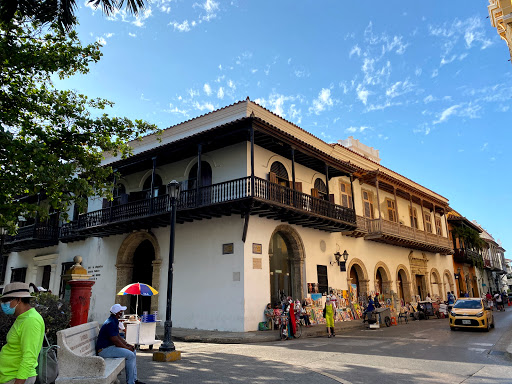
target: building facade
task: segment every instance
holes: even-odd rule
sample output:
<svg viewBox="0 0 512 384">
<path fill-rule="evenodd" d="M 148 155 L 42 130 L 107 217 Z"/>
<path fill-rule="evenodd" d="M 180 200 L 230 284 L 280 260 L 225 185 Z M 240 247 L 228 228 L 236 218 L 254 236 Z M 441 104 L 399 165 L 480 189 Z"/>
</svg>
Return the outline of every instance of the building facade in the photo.
<svg viewBox="0 0 512 384">
<path fill-rule="evenodd" d="M 24 223 L 17 235 L 5 237 L 5 281 L 27 281 L 49 289 L 54 293 L 67 294 L 62 276 L 77 255 L 83 257 L 83 265 L 95 281 L 89 319 L 100 321 L 107 316 L 109 308 L 115 301 L 127 305 L 134 313 L 136 298 L 115 294 L 130 282 L 145 282 L 161 292 L 158 296 L 139 298 L 139 311 L 165 312 L 170 229 L 169 198 L 165 186 L 172 180 L 179 180 L 181 187 L 177 211 L 172 320 L 175 327 L 240 331 L 256 330 L 267 302 L 275 304 L 286 294 L 301 299 L 331 290 L 350 290 L 363 301 L 371 294 L 379 293 L 386 299 L 407 302 L 431 296 L 445 298 L 447 291 L 457 291 L 452 256 L 453 246 L 449 236 L 448 199 L 381 165 L 378 152 L 353 140 L 344 144 L 328 144 L 248 99 L 166 129 L 159 137 L 149 136 L 132 144 L 133 156 L 125 160 L 106 156 L 104 163 L 116 169 L 120 177 L 115 180 L 114 200 L 108 201 L 100 197 L 90 197 L 87 212 L 70 211 L 71 223 L 60 223 L 58 219 Z M 349 255 L 346 262 L 340 259 L 341 253 Z"/>
<path fill-rule="evenodd" d="M 505 41 L 508 47 L 510 54 L 512 60 L 512 0 L 489 0 L 488 10 L 491 23 L 492 26 L 497 29 L 497 32 L 501 38 Z"/>
</svg>

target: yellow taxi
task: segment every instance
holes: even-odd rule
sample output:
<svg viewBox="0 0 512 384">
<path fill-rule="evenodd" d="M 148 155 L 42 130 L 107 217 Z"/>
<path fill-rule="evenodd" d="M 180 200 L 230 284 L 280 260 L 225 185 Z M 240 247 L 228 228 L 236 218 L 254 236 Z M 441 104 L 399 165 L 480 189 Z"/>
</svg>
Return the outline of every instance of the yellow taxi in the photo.
<svg viewBox="0 0 512 384">
<path fill-rule="evenodd" d="M 458 328 L 476 328 L 483 329 L 487 331 L 494 327 L 494 319 L 493 314 L 485 299 L 477 298 L 459 298 L 453 306 L 449 314 L 450 329 L 454 330 Z"/>
</svg>

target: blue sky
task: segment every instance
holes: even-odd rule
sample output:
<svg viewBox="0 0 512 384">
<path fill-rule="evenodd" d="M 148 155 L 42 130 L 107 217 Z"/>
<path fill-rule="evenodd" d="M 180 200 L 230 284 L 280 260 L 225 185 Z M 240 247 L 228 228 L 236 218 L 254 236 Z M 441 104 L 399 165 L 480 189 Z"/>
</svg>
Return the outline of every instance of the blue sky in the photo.
<svg viewBox="0 0 512 384">
<path fill-rule="evenodd" d="M 164 128 L 248 97 L 328 142 L 332 142 L 352 136 L 379 150 L 383 165 L 447 197 L 452 207 L 471 220 L 476 220 L 512 253 L 512 186 L 510 169 L 512 70 L 507 47 L 489 23 L 486 1 L 377 2 L 319 1 L 272 1 L 154 0 L 137 19 L 123 11 L 110 18 L 81 3 L 78 12 L 80 25 L 77 29 L 83 42 L 102 41 L 104 58 L 85 76 L 68 79 L 62 86 L 75 89 L 88 95 L 104 97 L 116 103 L 111 114 L 145 119 Z"/>
</svg>

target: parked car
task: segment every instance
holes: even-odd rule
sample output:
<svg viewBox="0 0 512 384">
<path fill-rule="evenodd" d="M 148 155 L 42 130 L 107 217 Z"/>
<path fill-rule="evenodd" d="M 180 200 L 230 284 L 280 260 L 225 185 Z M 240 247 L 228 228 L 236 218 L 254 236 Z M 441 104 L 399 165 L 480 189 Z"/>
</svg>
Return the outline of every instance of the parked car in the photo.
<svg viewBox="0 0 512 384">
<path fill-rule="evenodd" d="M 494 319 L 493 314 L 486 302 L 480 298 L 460 298 L 455 303 L 449 315 L 450 329 L 455 330 L 458 328 L 472 328 L 483 329 L 487 331 L 494 327 Z"/>
</svg>

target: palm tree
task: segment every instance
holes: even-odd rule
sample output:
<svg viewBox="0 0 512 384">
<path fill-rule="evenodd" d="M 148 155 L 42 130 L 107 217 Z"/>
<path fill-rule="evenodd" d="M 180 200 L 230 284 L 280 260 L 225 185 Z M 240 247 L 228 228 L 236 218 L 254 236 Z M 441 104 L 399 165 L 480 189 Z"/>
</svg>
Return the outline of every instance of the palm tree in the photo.
<svg viewBox="0 0 512 384">
<path fill-rule="evenodd" d="M 35 21 L 46 23 L 56 23 L 62 28 L 67 31 L 71 30 L 76 23 L 75 10 L 76 12 L 76 0 L 0 0 L 0 22 L 9 23 L 15 16 L 17 11 L 21 17 L 26 17 Z M 111 15 L 117 10 L 121 10 L 126 2 L 126 10 L 130 13 L 136 16 L 145 8 L 145 3 L 150 0 L 88 0 L 87 4 L 91 4 L 96 8 L 101 7 L 103 11 L 106 15 Z"/>
</svg>

